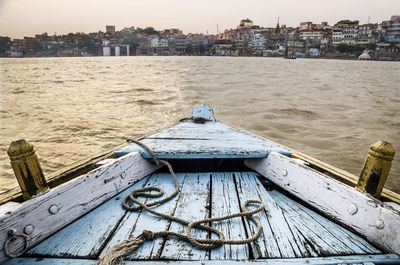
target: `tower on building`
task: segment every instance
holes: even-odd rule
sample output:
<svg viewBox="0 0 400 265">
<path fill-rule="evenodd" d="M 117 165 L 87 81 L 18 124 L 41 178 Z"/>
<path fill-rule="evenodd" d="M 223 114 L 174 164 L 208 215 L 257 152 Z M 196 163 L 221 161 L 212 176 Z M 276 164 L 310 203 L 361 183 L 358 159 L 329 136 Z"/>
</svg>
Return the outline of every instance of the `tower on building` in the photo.
<svg viewBox="0 0 400 265">
<path fill-rule="evenodd" d="M 276 35 L 277 34 L 281 33 L 280 29 L 279 20 L 280 19 L 278 16 L 276 28 L 275 31 Z"/>
<path fill-rule="evenodd" d="M 106 33 L 109 34 L 114 34 L 115 32 L 115 26 L 113 25 L 106 25 Z"/>
</svg>

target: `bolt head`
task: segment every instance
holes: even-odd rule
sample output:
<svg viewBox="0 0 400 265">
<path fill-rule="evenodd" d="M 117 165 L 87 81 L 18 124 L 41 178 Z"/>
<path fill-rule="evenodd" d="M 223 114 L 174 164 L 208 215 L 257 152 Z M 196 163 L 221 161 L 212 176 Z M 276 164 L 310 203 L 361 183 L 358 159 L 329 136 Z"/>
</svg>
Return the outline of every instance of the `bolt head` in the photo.
<svg viewBox="0 0 400 265">
<path fill-rule="evenodd" d="M 384 221 L 382 219 L 378 219 L 375 224 L 375 227 L 378 229 L 383 229 L 385 226 Z"/>
<path fill-rule="evenodd" d="M 56 205 L 52 205 L 51 207 L 50 205 L 49 212 L 49 213 L 54 215 L 55 214 L 58 212 L 58 206 Z"/>
<path fill-rule="evenodd" d="M 288 174 L 287 170 L 285 169 L 284 168 L 282 172 L 283 176 L 287 176 Z"/>
<path fill-rule="evenodd" d="M 27 235 L 29 235 L 33 233 L 34 229 L 33 225 L 29 224 L 25 226 L 24 229 L 24 233 Z"/>
<path fill-rule="evenodd" d="M 356 214 L 358 210 L 358 208 L 356 204 L 353 203 L 349 205 L 347 209 L 348 213 L 352 215 Z"/>
</svg>

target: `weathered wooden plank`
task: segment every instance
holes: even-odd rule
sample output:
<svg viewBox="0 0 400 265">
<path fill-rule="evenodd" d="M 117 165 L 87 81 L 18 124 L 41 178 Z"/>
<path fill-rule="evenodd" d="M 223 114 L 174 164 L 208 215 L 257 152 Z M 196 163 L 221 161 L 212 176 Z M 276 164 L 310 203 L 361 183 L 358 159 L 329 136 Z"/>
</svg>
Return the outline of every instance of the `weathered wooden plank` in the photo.
<svg viewBox="0 0 400 265">
<path fill-rule="evenodd" d="M 395 202 L 385 202 L 385 204 L 389 206 L 398 211 L 400 211 L 400 204 L 399 204 Z"/>
<path fill-rule="evenodd" d="M 190 122 L 183 122 L 140 140 L 147 145 L 161 158 L 177 159 L 182 158 L 265 158 L 269 152 L 273 151 L 282 153 L 288 155 L 290 151 L 272 142 L 259 139 L 254 136 L 222 123 L 216 122 L 201 124 Z M 122 156 L 130 152 L 140 149 L 144 157 L 149 158 L 149 154 L 134 144 L 130 144 L 116 151 L 116 156 Z"/>
<path fill-rule="evenodd" d="M 157 169 L 157 167 L 153 165 L 142 157 L 139 153 L 132 153 L 118 159 L 113 163 L 102 166 L 69 182 L 57 187 L 42 195 L 34 198 L 20 205 L 12 211 L 5 214 L 0 217 L 0 262 L 7 260 L 4 250 L 4 244 L 8 237 L 8 231 L 14 228 L 17 232 L 22 233 L 27 225 L 32 226 L 33 230 L 30 235 L 28 245 L 32 247 L 61 228 L 65 226 L 118 193 Z M 13 249 L 17 249 L 23 245 L 22 240 L 16 240 Z"/>
<path fill-rule="evenodd" d="M 107 244 L 101 254 L 102 257 L 107 253 L 112 246 L 125 239 L 137 237 L 145 230 L 149 230 L 155 232 L 167 230 L 170 224 L 170 221 L 155 216 L 145 211 L 141 212 L 128 212 L 128 213 L 121 222 L 115 232 L 112 238 Z M 146 259 L 159 258 L 164 240 L 158 238 L 151 241 L 147 241 L 142 245 L 126 259 Z M 168 173 L 158 173 L 150 176 L 149 180 L 145 186 L 148 187 L 161 187 L 164 191 L 166 195 L 172 193 L 174 190 L 174 184 L 171 175 Z M 168 214 L 173 214 L 175 210 L 177 201 L 179 196 L 176 197 L 165 203 L 153 208 L 157 211 Z M 185 174 L 177 173 L 178 180 L 181 186 L 185 185 Z"/>
<path fill-rule="evenodd" d="M 0 216 L 2 216 L 9 212 L 11 212 L 18 207 L 20 203 L 14 202 L 10 201 L 12 202 L 8 202 L 4 204 L 0 205 Z"/>
<path fill-rule="evenodd" d="M 271 181 L 317 209 L 331 218 L 353 229 L 378 246 L 390 252 L 400 253 L 400 235 L 399 231 L 400 223 L 400 212 L 386 205 L 368 194 L 362 193 L 319 172 L 308 167 L 295 162 L 290 158 L 281 155 L 277 153 L 270 153 L 267 159 L 258 159 L 246 160 L 246 165 L 258 172 Z"/>
<path fill-rule="evenodd" d="M 148 136 L 145 138 L 151 138 L 166 139 L 167 138 L 182 139 L 213 140 L 217 139 L 220 140 L 245 140 L 262 141 L 262 140 L 242 131 L 241 130 L 220 122 L 199 124 L 192 122 L 181 122 L 172 127 L 167 128 L 157 133 Z"/>
<path fill-rule="evenodd" d="M 115 156 L 114 151 L 120 149 L 125 145 L 117 145 L 113 150 L 109 150 L 81 160 L 72 164 L 50 173 L 45 176 L 48 184 L 51 189 L 62 184 L 74 178 L 84 174 L 94 169 L 96 163 L 101 160 Z M 0 194 L 0 204 L 7 202 L 11 200 L 15 200 L 22 203 L 22 195 L 20 187 L 15 187 L 10 190 Z"/>
<path fill-rule="evenodd" d="M 175 216 L 188 220 L 194 220 L 203 219 L 209 217 L 210 197 L 210 173 L 192 173 L 190 174 L 186 174 L 184 185 L 182 185 L 176 208 L 174 215 Z M 171 260 L 204 260 L 209 259 L 209 251 L 202 250 L 193 247 L 190 243 L 174 238 L 168 238 L 165 242 L 160 258 Z M 169 231 L 173 231 L 184 234 L 186 231 L 186 226 L 180 224 L 176 222 L 172 222 L 169 228 Z M 205 231 L 195 229 L 193 232 L 193 236 L 197 238 L 207 238 L 208 233 Z"/>
<path fill-rule="evenodd" d="M 129 195 L 131 190 L 143 187 L 149 178 L 145 178 L 136 183 L 128 189 L 122 192 L 74 222 L 70 224 L 35 247 L 27 252 L 27 255 L 43 256 L 50 257 L 79 257 L 94 258 L 98 256 L 99 251 L 111 234 L 121 218 L 126 214 L 126 210 L 122 208 L 121 203 L 123 198 Z"/>
<path fill-rule="evenodd" d="M 361 254 L 382 253 L 366 241 L 353 233 L 328 220 L 324 217 L 316 213 L 276 191 L 271 191 L 270 193 L 272 197 L 283 211 L 286 219 L 290 221 L 292 231 L 297 231 L 298 234 L 305 239 L 318 254 L 320 256 L 336 254 L 334 255 Z"/>
<path fill-rule="evenodd" d="M 145 139 L 141 141 L 151 148 L 159 158 L 170 159 L 186 159 L 191 158 L 195 159 L 210 158 L 263 158 L 267 156 L 269 152 L 273 151 L 278 152 L 283 152 L 285 151 L 275 147 L 267 146 L 258 142 L 253 141 L 249 141 L 203 140 L 192 140 L 170 139 L 167 140 L 163 139 Z M 142 153 L 145 158 L 150 158 L 150 155 L 144 151 Z"/>
<path fill-rule="evenodd" d="M 243 261 L 221 260 L 195 261 L 126 261 L 124 265 L 133 265 L 137 264 L 150 265 L 164 265 L 168 264 L 179 265 L 226 265 L 231 264 L 235 265 L 248 264 L 282 265 L 335 265 L 339 264 L 354 265 L 372 265 L 370 264 L 380 265 L 399 264 L 400 260 L 400 256 L 393 254 L 383 254 L 381 255 L 367 255 L 345 256 L 310 258 L 275 259 Z M 17 258 L 9 261 L 4 265 L 26 265 L 30 264 L 47 265 L 59 264 L 62 265 L 94 265 L 96 260 L 68 259 L 46 259 L 24 258 Z"/>
<path fill-rule="evenodd" d="M 212 173 L 211 180 L 211 188 L 212 193 L 211 200 L 211 217 L 217 217 L 240 212 L 240 204 L 234 181 L 234 173 L 230 172 L 228 173 Z M 230 260 L 244 260 L 249 258 L 249 252 L 248 245 L 224 245 L 219 248 L 211 250 L 211 259 Z M 224 233 L 226 239 L 246 239 L 246 233 L 242 219 L 243 218 L 235 218 L 224 221 L 211 223 L 213 224 L 211 225 Z"/>
<path fill-rule="evenodd" d="M 310 164 L 334 175 L 336 179 L 338 179 L 342 182 L 347 184 L 351 186 L 355 186 L 358 182 L 359 177 L 346 171 L 326 163 L 320 160 L 310 156 L 302 153 L 298 151 L 293 150 L 291 157 L 300 159 Z M 383 188 L 382 199 L 392 201 L 399 204 L 400 202 L 400 194 L 390 190 L 386 188 Z"/>
<path fill-rule="evenodd" d="M 263 232 L 256 242 L 251 244 L 254 258 L 278 258 L 282 257 L 287 258 L 301 257 L 309 255 L 309 253 L 303 244 L 298 244 L 282 211 L 270 195 L 269 193 L 257 179 L 257 174 L 252 172 L 244 172 L 239 174 L 235 174 L 238 192 L 240 201 L 257 198 L 263 200 L 266 205 L 266 210 L 258 215 L 260 221 L 263 227 Z M 247 222 L 245 222 L 248 234 L 254 234 L 255 227 Z"/>
<path fill-rule="evenodd" d="M 51 258 L 15 258 L 6 262 L 4 265 L 29 265 L 33 264 L 42 265 L 56 265 L 54 264 L 61 265 L 93 265 L 97 262 L 95 260 L 85 259 L 71 259 Z"/>
</svg>

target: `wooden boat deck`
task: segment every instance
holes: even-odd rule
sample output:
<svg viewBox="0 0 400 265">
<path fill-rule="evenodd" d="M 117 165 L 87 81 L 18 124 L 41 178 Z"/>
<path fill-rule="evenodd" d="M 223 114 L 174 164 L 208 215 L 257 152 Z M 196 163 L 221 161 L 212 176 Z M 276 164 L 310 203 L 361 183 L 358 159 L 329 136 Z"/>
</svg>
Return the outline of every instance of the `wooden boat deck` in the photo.
<svg viewBox="0 0 400 265">
<path fill-rule="evenodd" d="M 200 250 L 183 241 L 172 238 L 147 241 L 127 259 L 126 265 L 139 263 L 152 264 L 164 264 L 173 261 L 176 265 L 203 264 L 215 265 L 241 263 L 290 264 L 400 264 L 400 257 L 396 253 L 399 248 L 396 231 L 399 221 L 399 213 L 371 197 L 354 190 L 308 167 L 304 161 L 287 157 L 292 151 L 276 144 L 216 121 L 210 108 L 202 106 L 193 109 L 192 117 L 204 119 L 206 123 L 198 123 L 193 120 L 184 121 L 145 138 L 140 141 L 150 147 L 158 157 L 172 160 L 180 183 L 180 193 L 175 198 L 155 208 L 155 210 L 190 220 L 196 220 L 239 212 L 241 201 L 256 198 L 267 204 L 265 210 L 257 215 L 263 225 L 263 232 L 256 242 L 246 245 L 225 245 L 210 251 Z M 8 260 L 6 265 L 23 264 L 79 264 L 86 265 L 93 264 L 113 246 L 122 240 L 140 235 L 143 230 L 186 232 L 183 225 L 153 216 L 147 212 L 128 212 L 122 208 L 121 202 L 132 190 L 148 186 L 162 187 L 168 195 L 174 188 L 170 176 L 149 162 L 150 154 L 135 144 L 129 144 L 116 151 L 117 159 L 107 160 L 97 169 L 30 201 L 5 217 L 4 227 L 22 230 L 27 222 L 24 218 L 35 224 L 35 245 L 20 257 Z M 254 227 L 242 217 L 212 224 L 223 232 L 227 239 L 244 239 L 253 233 Z M 205 238 L 209 236 L 206 232 L 194 230 L 194 236 Z M 48 206 L 57 205 L 59 213 L 51 215 Z M 376 227 L 375 221 L 385 221 L 385 227 Z M 358 208 L 352 213 L 348 207 L 356 204 Z M 45 224 L 54 224 L 54 229 L 46 229 Z M 377 246 L 373 245 L 359 235 L 365 236 Z M 318 189 L 308 189 L 314 183 Z M 222 162 L 231 166 L 219 167 Z M 311 205 L 320 211 L 315 211 L 307 205 Z M 351 227 L 351 231 L 338 223 Z M 321 210 L 328 218 L 322 217 Z M 15 215 L 22 220 L 11 218 Z"/>
<path fill-rule="evenodd" d="M 260 198 L 266 203 L 266 210 L 258 215 L 263 227 L 263 233 L 257 241 L 248 245 L 231 246 L 226 244 L 220 248 L 209 251 L 193 248 L 189 243 L 172 238 L 145 242 L 128 260 L 190 260 L 194 261 L 219 260 L 237 260 L 295 258 L 366 255 L 381 254 L 379 250 L 363 239 L 286 196 L 276 190 L 267 190 L 259 180 L 256 172 L 216 172 L 212 173 L 177 173 L 182 188 L 178 197 L 154 209 L 190 220 L 201 219 L 210 216 L 219 216 L 240 211 L 240 201 L 252 198 Z M 92 262 L 103 255 L 114 245 L 120 241 L 141 234 L 144 229 L 155 231 L 169 230 L 184 233 L 186 228 L 180 224 L 161 219 L 146 212 L 127 212 L 121 206 L 121 199 L 129 194 L 131 190 L 147 186 L 162 186 L 168 194 L 174 189 L 169 173 L 154 173 L 134 185 L 66 227 L 27 252 L 23 257 L 33 259 L 13 259 L 6 264 L 28 264 L 35 260 L 59 258 L 92 260 Z M 255 228 L 242 218 L 212 224 L 224 232 L 227 238 L 245 239 Z M 197 231 L 193 234 L 199 237 L 208 237 L 205 232 Z"/>
</svg>

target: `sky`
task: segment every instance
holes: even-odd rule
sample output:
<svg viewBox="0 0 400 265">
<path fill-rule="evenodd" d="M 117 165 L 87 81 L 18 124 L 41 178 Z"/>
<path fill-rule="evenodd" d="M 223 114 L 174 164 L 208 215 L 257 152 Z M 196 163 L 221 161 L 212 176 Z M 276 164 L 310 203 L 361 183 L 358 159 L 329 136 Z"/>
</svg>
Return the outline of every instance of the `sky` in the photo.
<svg viewBox="0 0 400 265">
<path fill-rule="evenodd" d="M 130 0 L 0 0 L 0 36 L 8 36 L 12 38 L 19 38 L 45 32 L 49 34 L 63 34 L 71 32 L 92 32 L 105 31 L 105 25 L 115 25 L 117 30 L 130 26 L 141 27 L 152 26 L 159 30 L 170 28 L 180 28 L 186 33 L 206 33 L 215 34 L 217 30 L 217 24 L 220 31 L 229 28 L 235 28 L 242 18 L 251 18 L 257 26 L 274 27 L 279 16 L 280 23 L 290 26 L 298 26 L 300 22 L 309 21 L 316 23 L 327 21 L 331 25 L 342 19 L 360 20 L 361 23 L 374 22 L 379 22 L 390 19 L 391 15 L 400 15 L 400 0 L 260 0 Z"/>
</svg>

